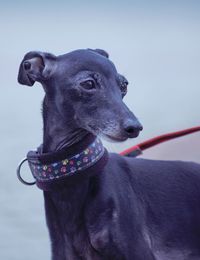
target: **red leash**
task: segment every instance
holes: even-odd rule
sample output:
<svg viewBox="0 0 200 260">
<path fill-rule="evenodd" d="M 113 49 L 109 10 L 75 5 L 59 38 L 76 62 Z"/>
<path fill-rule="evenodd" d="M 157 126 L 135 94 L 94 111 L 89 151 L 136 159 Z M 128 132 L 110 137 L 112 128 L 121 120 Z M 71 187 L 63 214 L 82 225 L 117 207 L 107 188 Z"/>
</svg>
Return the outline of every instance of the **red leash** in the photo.
<svg viewBox="0 0 200 260">
<path fill-rule="evenodd" d="M 147 149 L 163 142 L 165 142 L 175 138 L 190 134 L 200 131 L 200 126 L 196 126 L 198 127 L 194 127 L 187 129 L 186 129 L 179 131 L 165 134 L 152 138 L 139 144 L 120 152 L 120 154 L 126 156 L 135 157 L 140 154 L 141 154 L 143 150 Z"/>
</svg>

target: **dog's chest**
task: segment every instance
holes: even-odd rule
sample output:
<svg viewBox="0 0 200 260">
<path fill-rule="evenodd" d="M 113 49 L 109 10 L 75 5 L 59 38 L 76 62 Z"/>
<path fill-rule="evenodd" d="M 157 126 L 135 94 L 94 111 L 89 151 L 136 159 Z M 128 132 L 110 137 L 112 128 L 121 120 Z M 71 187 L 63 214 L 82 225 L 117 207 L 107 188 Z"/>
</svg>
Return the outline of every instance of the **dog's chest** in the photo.
<svg viewBox="0 0 200 260">
<path fill-rule="evenodd" d="M 66 258 L 71 260 L 80 259 L 94 260 L 98 260 L 102 259 L 97 252 L 92 246 L 90 242 L 90 240 L 86 231 L 84 228 L 79 228 L 77 231 L 73 236 L 65 233 L 64 236 L 65 243 L 64 246 L 65 250 Z M 68 256 L 71 255 L 71 257 Z"/>
<path fill-rule="evenodd" d="M 47 222 L 49 229 L 51 237 L 52 242 L 58 241 L 60 242 L 55 244 L 56 250 L 61 250 L 66 259 L 75 260 L 82 259 L 93 260 L 97 260 L 101 259 L 98 254 L 92 246 L 90 242 L 89 235 L 87 229 L 85 225 L 84 209 L 87 193 L 84 188 L 77 189 L 71 190 L 72 189 L 65 190 L 58 192 L 49 196 L 45 196 L 46 214 Z"/>
</svg>

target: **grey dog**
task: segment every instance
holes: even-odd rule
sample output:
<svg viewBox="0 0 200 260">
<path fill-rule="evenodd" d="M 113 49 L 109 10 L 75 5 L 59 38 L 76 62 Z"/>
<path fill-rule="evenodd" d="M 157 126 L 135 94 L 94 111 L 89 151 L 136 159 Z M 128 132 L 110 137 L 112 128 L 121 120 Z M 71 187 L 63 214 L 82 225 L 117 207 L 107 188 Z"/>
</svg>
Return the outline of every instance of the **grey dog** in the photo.
<svg viewBox="0 0 200 260">
<path fill-rule="evenodd" d="M 103 164 L 97 163 L 75 175 L 82 176 L 78 178 L 70 177 L 54 188 L 48 189 L 44 188 L 44 195 L 46 215 L 51 241 L 53 260 L 103 259 L 118 260 L 151 260 L 155 259 L 164 260 L 189 260 L 200 259 L 200 165 L 191 162 L 169 161 L 158 161 L 124 157 L 117 154 L 105 153 L 105 159 Z M 87 49 L 85 50 L 77 50 L 64 55 L 56 56 L 52 54 L 41 52 L 31 52 L 27 53 L 21 63 L 18 78 L 19 83 L 31 86 L 37 81 L 41 83 L 45 92 L 45 96 L 43 104 L 43 116 L 44 128 L 42 154 L 57 154 L 64 149 L 70 158 L 83 150 L 99 136 L 116 141 L 123 141 L 129 138 L 137 137 L 142 128 L 142 126 L 134 115 L 122 101 L 127 91 L 128 82 L 124 76 L 120 75 L 104 50 L 96 49 Z"/>
</svg>

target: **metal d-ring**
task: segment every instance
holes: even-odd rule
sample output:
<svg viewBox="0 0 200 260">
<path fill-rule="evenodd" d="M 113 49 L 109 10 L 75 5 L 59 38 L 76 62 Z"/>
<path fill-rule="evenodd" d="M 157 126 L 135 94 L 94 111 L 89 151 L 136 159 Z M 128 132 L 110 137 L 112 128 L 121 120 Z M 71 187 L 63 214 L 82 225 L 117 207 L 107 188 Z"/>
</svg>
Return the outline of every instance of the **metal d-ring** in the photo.
<svg viewBox="0 0 200 260">
<path fill-rule="evenodd" d="M 24 180 L 21 176 L 20 171 L 21 171 L 21 167 L 24 163 L 25 162 L 29 159 L 25 158 L 19 163 L 19 164 L 17 168 L 17 176 L 20 182 L 21 182 L 26 185 L 30 185 L 28 186 L 33 185 L 37 182 L 33 181 L 35 182 L 28 182 Z"/>
</svg>

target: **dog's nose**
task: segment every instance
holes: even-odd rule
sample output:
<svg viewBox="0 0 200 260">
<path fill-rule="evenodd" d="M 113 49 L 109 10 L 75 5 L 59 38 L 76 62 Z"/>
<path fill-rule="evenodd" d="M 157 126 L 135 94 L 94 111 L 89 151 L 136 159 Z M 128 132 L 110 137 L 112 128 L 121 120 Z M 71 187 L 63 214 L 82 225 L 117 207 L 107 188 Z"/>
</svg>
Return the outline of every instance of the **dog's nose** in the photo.
<svg viewBox="0 0 200 260">
<path fill-rule="evenodd" d="M 140 131 L 142 131 L 143 127 L 138 121 L 127 120 L 124 124 L 124 130 L 126 134 L 129 138 L 137 137 L 138 136 Z"/>
</svg>

